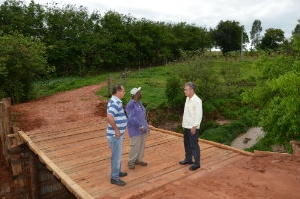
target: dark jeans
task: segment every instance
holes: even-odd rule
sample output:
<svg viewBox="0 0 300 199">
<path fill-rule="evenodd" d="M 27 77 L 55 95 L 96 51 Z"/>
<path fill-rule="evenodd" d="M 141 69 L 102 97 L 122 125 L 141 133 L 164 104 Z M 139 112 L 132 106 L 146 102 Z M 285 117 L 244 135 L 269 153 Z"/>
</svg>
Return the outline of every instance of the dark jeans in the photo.
<svg viewBox="0 0 300 199">
<path fill-rule="evenodd" d="M 199 131 L 199 129 L 196 129 L 196 131 L 194 135 L 191 134 L 191 129 L 188 129 L 184 128 L 184 142 L 185 154 L 185 158 L 188 162 L 192 162 L 192 157 L 194 157 L 194 164 L 200 166 L 200 147 L 198 143 Z"/>
</svg>

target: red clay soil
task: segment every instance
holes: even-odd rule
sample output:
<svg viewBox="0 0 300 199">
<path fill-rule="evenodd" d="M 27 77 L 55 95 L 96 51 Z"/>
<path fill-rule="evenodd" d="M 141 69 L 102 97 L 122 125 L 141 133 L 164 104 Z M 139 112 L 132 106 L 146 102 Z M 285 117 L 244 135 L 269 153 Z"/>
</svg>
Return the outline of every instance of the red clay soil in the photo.
<svg viewBox="0 0 300 199">
<path fill-rule="evenodd" d="M 281 155 L 276 155 L 261 157 L 250 157 L 244 162 L 240 161 L 222 168 L 206 174 L 200 178 L 192 175 L 174 182 L 170 183 L 151 191 L 132 198 L 178 198 L 233 199 L 248 199 L 257 198 L 261 199 L 265 198 L 276 199 L 300 199 L 300 157 L 289 155 Z M 11 106 L 13 116 L 15 121 L 14 125 L 24 131 L 28 131 L 50 125 L 63 126 L 64 123 L 91 120 L 97 117 L 105 117 L 106 113 L 106 102 L 100 101 L 98 97 L 94 93 L 106 84 L 98 84 L 100 85 L 88 86 L 76 90 L 61 93 L 48 97 L 21 104 Z M 1 171 L 0 180 L 0 197 L 7 199 L 18 198 L 14 195 L 15 189 L 15 185 L 13 184 L 11 172 L 7 169 L 3 159 L 1 147 L 0 166 Z"/>
</svg>

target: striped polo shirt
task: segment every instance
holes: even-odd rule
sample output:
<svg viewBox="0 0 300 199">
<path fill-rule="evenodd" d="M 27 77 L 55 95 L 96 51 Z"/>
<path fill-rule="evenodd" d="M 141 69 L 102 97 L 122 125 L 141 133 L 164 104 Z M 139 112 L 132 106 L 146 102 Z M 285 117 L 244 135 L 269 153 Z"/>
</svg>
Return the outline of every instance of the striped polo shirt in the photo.
<svg viewBox="0 0 300 199">
<path fill-rule="evenodd" d="M 122 135 L 123 134 L 124 134 L 127 124 L 127 118 L 124 111 L 123 107 L 122 102 L 119 98 L 113 95 L 110 99 L 107 106 L 107 113 L 112 115 L 116 124 Z M 111 125 L 108 122 L 107 132 L 107 136 L 115 136 L 115 132 Z"/>
</svg>

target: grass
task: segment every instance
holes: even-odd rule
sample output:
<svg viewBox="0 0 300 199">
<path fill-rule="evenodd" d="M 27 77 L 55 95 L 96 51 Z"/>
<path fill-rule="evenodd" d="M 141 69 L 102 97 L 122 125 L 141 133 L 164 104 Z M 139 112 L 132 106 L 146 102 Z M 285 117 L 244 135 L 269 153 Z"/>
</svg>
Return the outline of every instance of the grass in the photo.
<svg viewBox="0 0 300 199">
<path fill-rule="evenodd" d="M 124 86 L 126 94 L 123 99 L 123 103 L 126 104 L 131 98 L 130 94 L 130 90 L 135 87 L 141 87 L 142 101 L 147 110 L 152 110 L 158 108 L 162 104 L 166 103 L 165 88 L 166 82 L 166 78 L 165 78 L 168 74 L 168 70 L 166 66 L 162 66 L 156 67 L 147 68 L 140 70 L 133 70 L 128 73 L 128 77 L 126 78 L 126 82 L 124 85 L 124 80 L 120 82 L 116 73 L 112 78 L 112 84 L 116 83 L 120 83 Z M 108 87 L 105 87 L 97 92 L 96 93 L 97 95 L 102 96 L 106 99 L 110 97 L 108 94 Z"/>
</svg>

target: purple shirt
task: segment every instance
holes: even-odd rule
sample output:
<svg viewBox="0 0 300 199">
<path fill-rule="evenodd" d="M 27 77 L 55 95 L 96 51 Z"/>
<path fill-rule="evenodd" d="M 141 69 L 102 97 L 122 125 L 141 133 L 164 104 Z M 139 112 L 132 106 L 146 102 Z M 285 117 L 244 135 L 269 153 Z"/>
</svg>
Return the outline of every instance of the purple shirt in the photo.
<svg viewBox="0 0 300 199">
<path fill-rule="evenodd" d="M 136 102 L 136 101 L 132 99 L 127 103 L 126 107 L 126 111 L 128 119 L 128 123 L 127 124 L 129 137 L 132 137 L 142 135 L 143 133 L 140 128 L 144 126 L 146 128 L 146 132 L 149 133 L 149 127 L 147 121 L 146 114 L 146 110 L 144 106 L 143 106 L 141 102 Z"/>
</svg>

